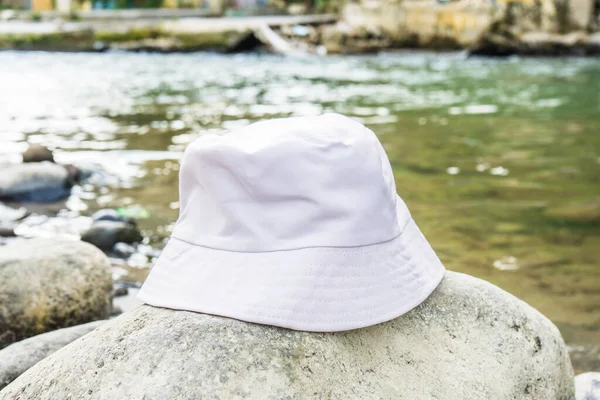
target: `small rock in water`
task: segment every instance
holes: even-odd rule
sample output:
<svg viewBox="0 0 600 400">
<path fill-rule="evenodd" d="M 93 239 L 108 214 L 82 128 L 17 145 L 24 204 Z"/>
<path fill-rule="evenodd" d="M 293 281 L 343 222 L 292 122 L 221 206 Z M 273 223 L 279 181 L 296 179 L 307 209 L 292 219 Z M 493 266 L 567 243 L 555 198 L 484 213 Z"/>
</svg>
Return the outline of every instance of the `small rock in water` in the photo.
<svg viewBox="0 0 600 400">
<path fill-rule="evenodd" d="M 115 297 L 126 296 L 128 293 L 128 287 L 124 286 L 115 286 L 113 290 L 113 297 Z"/>
<path fill-rule="evenodd" d="M 26 151 L 22 155 L 24 163 L 35 162 L 41 162 L 45 161 L 54 162 L 53 152 L 44 146 L 39 144 L 30 144 Z"/>
<path fill-rule="evenodd" d="M 67 197 L 77 177 L 73 175 L 75 173 L 64 166 L 48 162 L 41 162 L 37 163 L 15 164 L 3 165 L 0 177 L 0 198 L 8 199 L 17 201 L 40 202 L 48 202 Z"/>
<path fill-rule="evenodd" d="M 16 235 L 13 227 L 5 226 L 0 226 L 0 237 L 15 237 L 18 235 Z"/>
<path fill-rule="evenodd" d="M 116 243 L 121 242 L 128 244 L 139 242 L 143 239 L 138 229 L 133 225 L 129 223 L 118 221 L 101 220 L 94 223 L 91 228 L 82 234 L 81 240 L 92 244 L 104 251 L 108 251 L 112 250 Z"/>
<path fill-rule="evenodd" d="M 106 319 L 110 310 L 111 299 L 110 295 L 113 285 L 109 261 L 101 251 L 85 243 L 68 240 L 30 239 L 4 246 L 0 252 L 0 349 L 14 342 L 49 331 L 101 319 Z"/>
<path fill-rule="evenodd" d="M 576 400 L 600 400 L 600 372 L 588 372 L 575 376 Z"/>
</svg>

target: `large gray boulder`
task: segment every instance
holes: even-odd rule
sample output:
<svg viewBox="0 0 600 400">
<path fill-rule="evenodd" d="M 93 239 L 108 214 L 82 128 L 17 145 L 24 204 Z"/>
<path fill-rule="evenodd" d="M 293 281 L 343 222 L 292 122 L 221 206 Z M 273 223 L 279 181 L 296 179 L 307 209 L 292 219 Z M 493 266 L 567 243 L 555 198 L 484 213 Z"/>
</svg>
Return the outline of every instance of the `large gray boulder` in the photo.
<svg viewBox="0 0 600 400">
<path fill-rule="evenodd" d="M 42 333 L 87 322 L 108 318 L 111 307 L 112 278 L 110 265 L 106 256 L 92 245 L 76 241 L 63 241 L 48 239 L 30 239 L 2 247 L 0 253 L 0 349 L 14 342 Z"/>
<path fill-rule="evenodd" d="M 103 320 L 66 328 L 42 334 L 20 341 L 0 350 L 0 390 L 34 365 L 54 352 L 102 325 L 107 321 Z"/>
<path fill-rule="evenodd" d="M 332 334 L 307 333 L 249 323 L 208 315 L 143 306 L 121 316 L 53 354 L 30 369 L 0 392 L 1 399 L 193 399 L 434 399 L 542 399 L 565 400 L 574 398 L 573 372 L 563 340 L 553 324 L 533 308 L 489 283 L 466 275 L 448 272 L 438 289 L 420 306 L 400 318 L 368 328 Z"/>
</svg>

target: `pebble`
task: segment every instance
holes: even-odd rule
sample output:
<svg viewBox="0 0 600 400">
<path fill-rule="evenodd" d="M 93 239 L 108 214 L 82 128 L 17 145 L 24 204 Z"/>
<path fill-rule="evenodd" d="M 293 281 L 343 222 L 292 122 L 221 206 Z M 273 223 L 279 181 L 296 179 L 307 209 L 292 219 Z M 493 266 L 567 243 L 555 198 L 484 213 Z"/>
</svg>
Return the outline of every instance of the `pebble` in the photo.
<svg viewBox="0 0 600 400">
<path fill-rule="evenodd" d="M 115 286 L 113 290 L 113 297 L 115 297 L 126 296 L 128 293 L 128 288 L 124 286 Z"/>
<path fill-rule="evenodd" d="M 44 146 L 39 144 L 30 144 L 26 151 L 22 155 L 23 161 L 24 163 L 35 162 L 41 162 L 45 161 L 54 162 L 53 152 Z"/>
</svg>

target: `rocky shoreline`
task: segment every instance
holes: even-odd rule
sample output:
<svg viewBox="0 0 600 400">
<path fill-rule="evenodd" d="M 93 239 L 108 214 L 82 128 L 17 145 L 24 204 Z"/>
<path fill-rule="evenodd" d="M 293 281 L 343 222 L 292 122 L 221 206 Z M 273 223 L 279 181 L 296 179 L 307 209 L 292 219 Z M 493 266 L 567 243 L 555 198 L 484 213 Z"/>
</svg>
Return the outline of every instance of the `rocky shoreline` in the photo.
<svg viewBox="0 0 600 400">
<path fill-rule="evenodd" d="M 100 52 L 111 50 L 139 52 L 152 52 L 173 53 L 207 51 L 230 53 L 235 52 L 254 51 L 265 45 L 253 35 L 261 26 L 270 26 L 277 29 L 283 26 L 293 26 L 298 25 L 315 26 L 336 21 L 333 15 L 316 15 L 314 16 L 297 16 L 230 18 L 184 18 L 175 20 L 167 19 L 132 21 L 107 20 L 97 21 L 71 21 L 59 20 L 37 22 L 23 21 L 12 21 L 0 24 L 0 50 L 39 51 L 61 51 Z"/>
<path fill-rule="evenodd" d="M 425 2 L 387 3 L 382 1 L 373 3 L 348 3 L 338 15 L 274 16 L 229 18 L 225 17 L 140 20 L 102 20 L 90 19 L 76 22 L 57 19 L 39 22 L 11 21 L 0 26 L 0 50 L 27 50 L 104 52 L 110 50 L 140 52 L 177 53 L 206 51 L 228 53 L 264 51 L 294 55 L 315 54 L 358 54 L 405 49 L 415 49 L 441 51 L 450 50 L 466 50 L 469 54 L 479 56 L 600 56 L 600 20 L 593 7 L 583 13 L 573 5 L 550 0 L 532 3 L 519 1 L 513 2 L 484 3 L 452 2 L 446 4 Z M 273 30 L 274 42 L 263 34 L 265 28 Z"/>
<path fill-rule="evenodd" d="M 88 52 L 122 51 L 131 52 L 172 53 L 210 52 L 223 53 L 236 53 L 254 51 L 272 52 L 269 46 L 256 37 L 255 33 L 250 31 L 244 32 L 230 31 L 219 34 L 206 33 L 194 35 L 169 34 L 158 30 L 134 30 L 125 33 L 113 34 L 88 31 L 67 31 L 44 34 L 10 35 L 0 35 L 0 50 L 33 51 Z M 483 56 L 502 57 L 515 55 L 524 56 L 563 56 L 594 57 L 600 56 L 600 32 L 590 34 L 582 31 L 565 34 L 552 34 L 544 32 L 529 32 L 517 38 L 491 34 L 484 35 L 480 41 L 466 49 L 470 56 Z M 454 51 L 463 49 L 455 45 L 423 47 L 413 43 L 398 44 L 383 34 L 376 34 L 361 30 L 350 30 L 330 25 L 311 29 L 315 33 L 312 38 L 286 37 L 285 33 L 294 27 L 286 26 L 279 34 L 291 41 L 295 41 L 301 52 L 309 48 L 324 49 L 320 51 L 312 51 L 320 55 L 331 54 L 366 54 L 380 52 L 401 50 Z"/>
<path fill-rule="evenodd" d="M 576 56 L 580 57 L 591 56 L 600 56 L 600 33 L 588 34 L 584 32 L 576 32 L 562 35 L 558 34 L 551 34 L 543 32 L 530 32 L 522 35 L 520 38 L 509 38 L 491 34 L 486 36 L 475 46 L 470 51 L 470 55 L 497 56 L 508 56 L 512 55 L 531 56 Z"/>
</svg>

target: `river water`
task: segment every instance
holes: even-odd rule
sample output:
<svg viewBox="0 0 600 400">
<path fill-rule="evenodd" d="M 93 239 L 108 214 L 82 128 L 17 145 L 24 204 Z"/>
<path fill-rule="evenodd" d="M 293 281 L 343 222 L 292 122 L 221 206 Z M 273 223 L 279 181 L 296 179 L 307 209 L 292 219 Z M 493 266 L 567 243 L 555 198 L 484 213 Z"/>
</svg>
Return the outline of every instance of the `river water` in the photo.
<svg viewBox="0 0 600 400">
<path fill-rule="evenodd" d="M 573 345 L 600 345 L 600 63 L 593 59 L 466 59 L 460 54 L 394 54 L 367 56 L 288 59 L 275 56 L 194 54 L 188 55 L 0 53 L 0 159 L 17 161 L 28 140 L 55 148 L 57 161 L 98 163 L 106 172 L 102 181 L 76 189 L 74 195 L 62 206 L 72 214 L 88 215 L 99 208 L 120 207 L 137 210 L 149 245 L 160 249 L 178 214 L 177 182 L 178 162 L 184 148 L 200 134 L 225 132 L 263 118 L 335 111 L 355 117 L 373 129 L 384 143 L 395 171 L 398 191 L 408 204 L 415 219 L 448 269 L 468 273 L 491 281 L 539 309 L 559 326 L 567 342 Z M 149 269 L 147 263 L 124 264 L 120 279 L 142 282 Z"/>
</svg>

